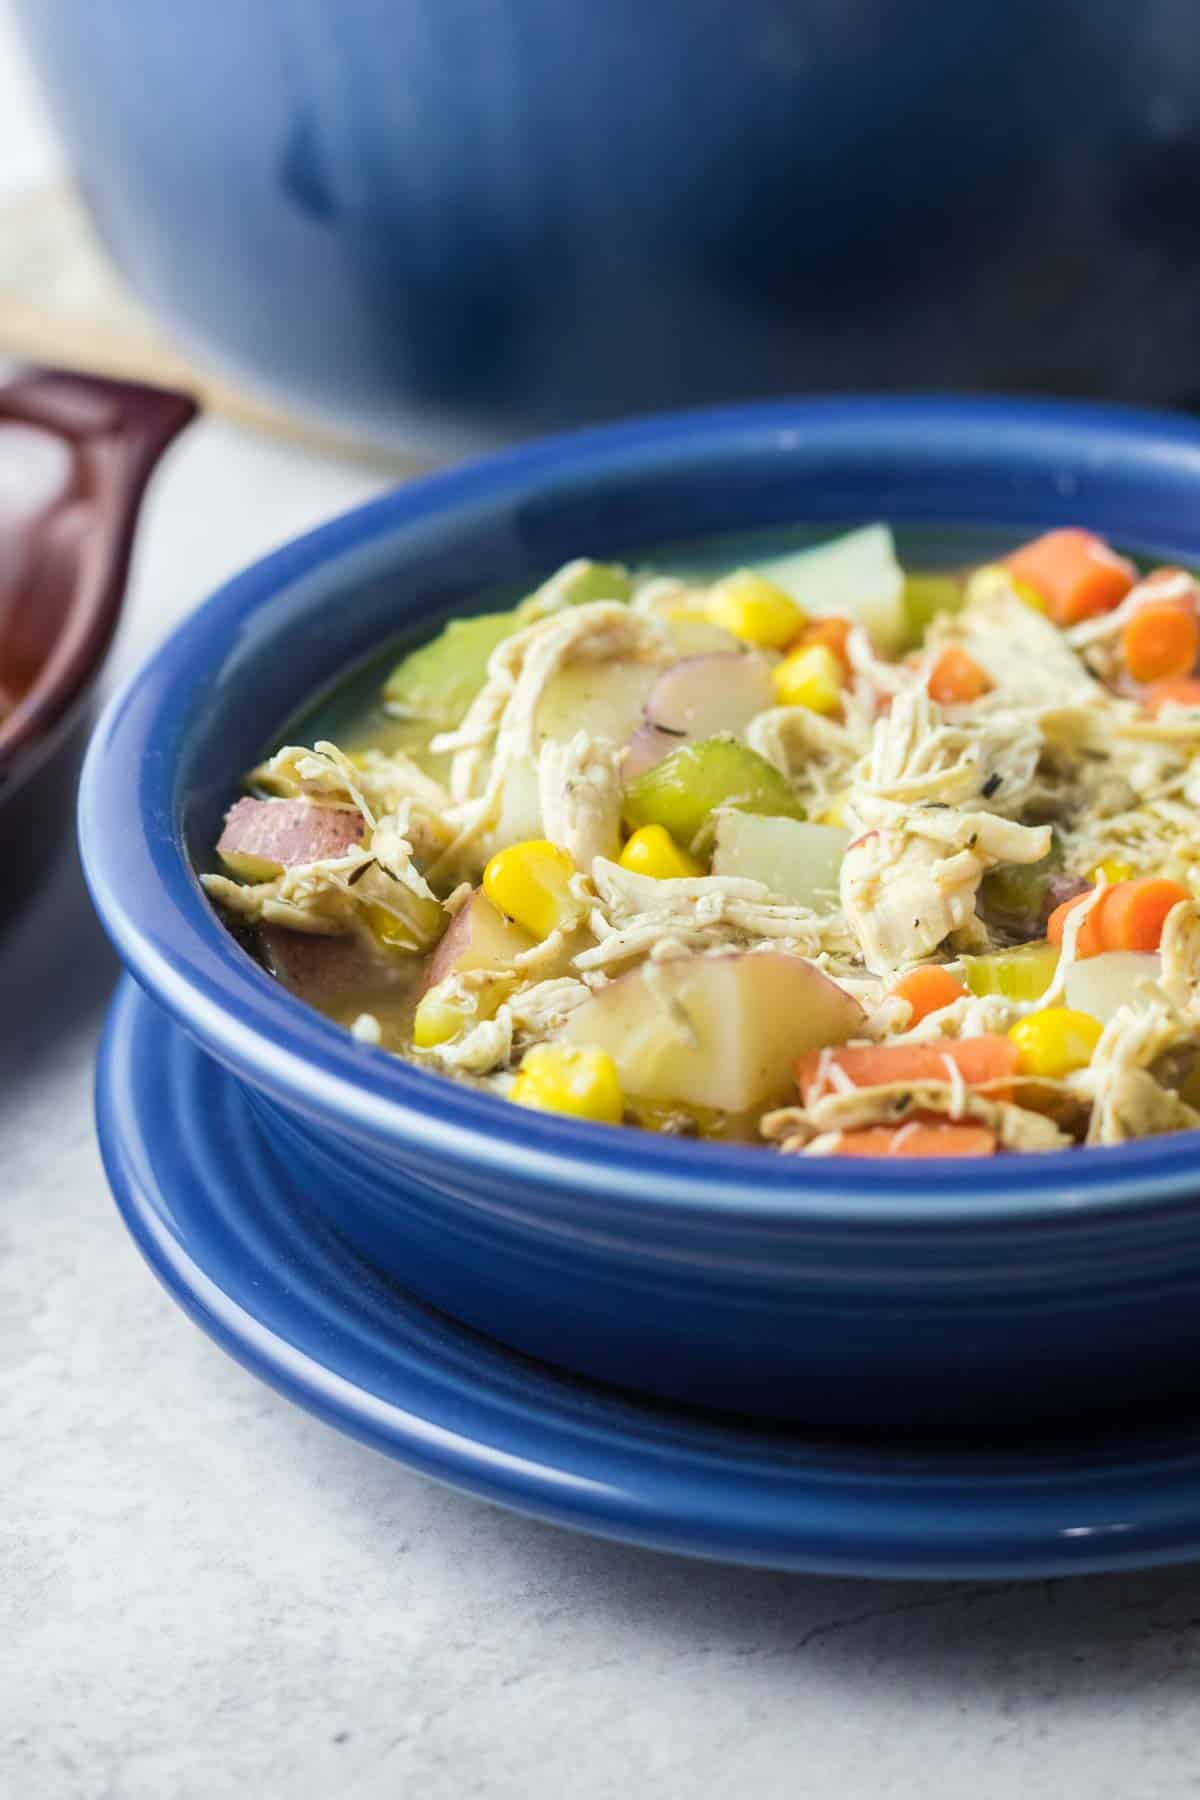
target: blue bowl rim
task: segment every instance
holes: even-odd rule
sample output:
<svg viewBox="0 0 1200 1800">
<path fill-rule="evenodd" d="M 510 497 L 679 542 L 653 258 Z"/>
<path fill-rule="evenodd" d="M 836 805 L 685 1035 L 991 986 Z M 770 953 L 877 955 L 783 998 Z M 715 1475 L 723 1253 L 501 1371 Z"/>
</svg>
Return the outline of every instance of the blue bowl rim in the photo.
<svg viewBox="0 0 1200 1800">
<path fill-rule="evenodd" d="M 250 614 L 304 577 L 398 531 L 481 504 L 500 508 L 563 476 L 644 476 L 805 442 L 906 454 L 916 444 L 967 453 L 980 432 L 1018 468 L 1063 458 L 1085 464 L 1125 457 L 1200 485 L 1200 426 L 1181 415 L 1069 402 L 933 395 L 791 400 L 664 414 L 545 438 L 409 482 L 289 542 L 228 581 L 186 618 L 113 694 L 93 734 L 80 783 L 79 836 L 85 875 L 100 918 L 130 971 L 207 1049 L 253 1085 L 337 1133 L 363 1133 L 381 1148 L 537 1187 L 542 1195 L 582 1194 L 632 1218 L 661 1214 L 797 1223 L 970 1229 L 983 1222 L 1060 1225 L 1065 1217 L 1186 1208 L 1197 1188 L 1194 1133 L 1115 1147 L 946 1164 L 917 1160 L 897 1166 L 786 1158 L 756 1148 L 667 1139 L 529 1112 L 366 1047 L 295 999 L 254 964 L 223 926 L 202 892 L 184 845 L 177 780 L 180 700 L 230 655 Z M 1183 543 L 1200 558 L 1200 535 Z"/>
</svg>

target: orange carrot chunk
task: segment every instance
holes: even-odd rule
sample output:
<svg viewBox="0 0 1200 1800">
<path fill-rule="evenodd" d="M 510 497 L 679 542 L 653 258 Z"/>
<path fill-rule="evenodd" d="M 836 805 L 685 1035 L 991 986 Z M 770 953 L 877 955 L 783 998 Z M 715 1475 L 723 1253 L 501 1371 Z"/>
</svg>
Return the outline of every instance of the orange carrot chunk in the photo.
<svg viewBox="0 0 1200 1800">
<path fill-rule="evenodd" d="M 1200 708 L 1200 679 L 1180 679 L 1156 682 L 1142 695 L 1142 703 L 1155 717 L 1168 704 L 1189 708 Z"/>
<path fill-rule="evenodd" d="M 1191 898 L 1190 891 L 1180 883 L 1163 877 L 1142 877 L 1114 884 L 1104 897 L 1102 927 L 1106 949 L 1155 952 L 1159 947 L 1166 918 L 1174 906 Z"/>
<path fill-rule="evenodd" d="M 990 690 L 992 682 L 980 665 L 961 647 L 952 645 L 945 648 L 939 653 L 929 671 L 926 684 L 931 699 L 942 705 L 954 705 L 972 702 Z"/>
<path fill-rule="evenodd" d="M 1086 919 L 1077 939 L 1076 954 L 1080 959 L 1115 950 L 1153 951 L 1158 950 L 1166 917 L 1175 905 L 1192 897 L 1189 890 L 1180 883 L 1161 877 L 1149 876 L 1116 883 L 1107 888 Z M 1067 917 L 1094 890 L 1065 902 L 1052 913 L 1047 928 L 1049 942 L 1061 945 Z"/>
<path fill-rule="evenodd" d="M 844 1156 L 869 1157 L 948 1157 L 994 1155 L 997 1144 L 995 1133 L 984 1126 L 947 1121 L 937 1123 L 914 1121 L 898 1126 L 874 1126 L 840 1132 L 833 1154 Z"/>
<path fill-rule="evenodd" d="M 1048 533 L 1023 546 L 1004 560 L 1004 565 L 1016 579 L 1027 583 L 1045 600 L 1055 622 L 1064 627 L 1113 609 L 1133 587 L 1136 575 L 1133 565 L 1118 555 L 1097 535 L 1079 528 L 1065 528 Z"/>
<path fill-rule="evenodd" d="M 1169 601 L 1142 604 L 1132 615 L 1122 630 L 1120 641 L 1121 657 L 1130 676 L 1139 683 L 1175 680 L 1191 675 L 1200 652 L 1200 628 L 1195 615 L 1189 608 Z"/>
<path fill-rule="evenodd" d="M 795 1071 L 803 1102 L 807 1105 L 820 1096 L 836 1090 L 840 1076 L 856 1087 L 949 1080 L 948 1063 L 952 1063 L 968 1086 L 1005 1081 L 1015 1073 L 1019 1055 L 1017 1047 L 1005 1034 L 987 1034 L 973 1038 L 921 1044 L 904 1043 L 849 1045 L 807 1052 L 796 1061 Z"/>
<path fill-rule="evenodd" d="M 926 1017 L 966 996 L 969 990 L 943 966 L 930 965 L 911 970 L 894 985 L 892 993 L 908 1002 L 912 1010 L 910 1025 L 914 1025 Z"/>
<path fill-rule="evenodd" d="M 805 627 L 797 641 L 797 647 L 824 646 L 836 656 L 847 674 L 851 673 L 851 665 L 847 645 L 849 635 L 854 626 L 852 620 L 836 615 L 829 615 L 814 620 Z"/>
<path fill-rule="evenodd" d="M 1076 956 L 1080 959 L 1100 954 L 1107 948 L 1102 929 L 1101 917 L 1111 889 L 1095 905 L 1081 927 L 1076 942 Z M 1095 890 L 1090 889 L 1061 903 L 1050 915 L 1046 929 L 1048 941 L 1054 945 L 1061 945 L 1067 920 L 1072 912 L 1084 902 Z"/>
</svg>

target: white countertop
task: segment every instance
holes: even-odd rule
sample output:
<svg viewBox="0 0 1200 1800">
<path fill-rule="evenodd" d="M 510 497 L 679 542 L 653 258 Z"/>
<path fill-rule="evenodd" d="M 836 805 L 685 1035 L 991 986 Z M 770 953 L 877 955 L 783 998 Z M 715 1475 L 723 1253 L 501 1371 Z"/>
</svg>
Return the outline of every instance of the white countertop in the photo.
<svg viewBox="0 0 1200 1800">
<path fill-rule="evenodd" d="M 459 1800 L 471 1795 L 547 1800 L 654 1796 L 962 1800 L 1150 1800 L 1197 1791 L 1200 1571 L 1036 1584 L 914 1586 L 796 1578 L 689 1563 L 574 1537 L 437 1488 L 327 1429 L 260 1385 L 199 1334 L 156 1285 L 125 1235 L 106 1190 L 92 1131 L 91 1078 L 96 1034 L 115 970 L 68 858 L 45 904 L 0 949 L 0 1138 L 5 1166 L 0 1239 L 0 1792 L 17 1800 Z M 206 421 L 179 442 L 155 483 L 139 546 L 128 617 L 111 669 L 117 674 L 219 578 L 280 539 L 374 491 L 380 475 L 269 444 Z M 41 167 L 48 152 L 0 8 L 0 167 Z"/>
</svg>

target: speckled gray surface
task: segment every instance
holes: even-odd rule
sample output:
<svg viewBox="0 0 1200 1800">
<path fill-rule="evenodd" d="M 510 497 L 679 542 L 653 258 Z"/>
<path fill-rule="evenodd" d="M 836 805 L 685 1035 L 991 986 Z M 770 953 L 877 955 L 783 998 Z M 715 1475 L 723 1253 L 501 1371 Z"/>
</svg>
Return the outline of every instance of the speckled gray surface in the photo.
<svg viewBox="0 0 1200 1800">
<path fill-rule="evenodd" d="M 1003 1800 L 1152 1800 L 1199 1791 L 1200 1570 L 1035 1585 L 911 1586 L 793 1578 L 687 1563 L 569 1536 L 434 1487 L 335 1435 L 262 1387 L 202 1337 L 157 1287 L 125 1236 L 106 1192 L 92 1133 L 90 1090 L 95 1037 L 114 970 L 68 857 L 41 911 L 0 948 L 0 1132 L 5 1172 L 0 1209 L 0 1793 L 18 1800 L 461 1800 L 465 1797 L 765 1796 Z M 372 491 L 379 477 L 264 445 L 207 424 L 177 446 L 153 493 L 117 665 L 126 665 L 213 581 L 272 541 Z"/>
</svg>

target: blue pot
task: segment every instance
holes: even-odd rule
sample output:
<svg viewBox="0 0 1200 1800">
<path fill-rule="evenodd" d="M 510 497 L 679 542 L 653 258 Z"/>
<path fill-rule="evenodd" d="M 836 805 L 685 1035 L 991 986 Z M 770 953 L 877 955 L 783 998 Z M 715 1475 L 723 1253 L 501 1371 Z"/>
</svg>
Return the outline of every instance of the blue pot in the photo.
<svg viewBox="0 0 1200 1800">
<path fill-rule="evenodd" d="M 1193 19 L 1176 1 L 912 0 L 687 0 L 252 0 L 18 0 L 18 9 L 84 192 L 111 253 L 145 299 L 210 357 L 284 398 L 383 438 L 428 448 L 659 407 L 808 389 L 962 386 L 1077 392 L 1176 403 L 1196 395 L 1194 296 L 1200 210 L 1200 66 L 1192 54 Z"/>
<path fill-rule="evenodd" d="M 1200 561 L 1200 430 L 1152 415 L 999 402 L 869 401 L 781 406 L 661 419 L 548 442 L 410 485 L 286 547 L 221 590 L 170 637 L 112 702 L 90 746 L 79 819 L 86 873 L 101 916 L 135 978 L 210 1053 L 234 1071 L 315 1207 L 375 1266 L 504 1344 L 631 1388 L 757 1414 L 923 1427 L 1140 1406 L 1190 1381 L 1200 1343 L 1200 1167 L 1194 1134 L 1110 1149 L 932 1165 L 786 1159 L 763 1150 L 660 1139 L 521 1110 L 361 1045 L 272 982 L 222 926 L 197 882 L 239 779 L 304 698 L 400 630 L 422 635 L 498 581 L 528 584 L 572 554 L 619 555 L 656 541 L 811 520 L 987 521 L 1014 538 L 1070 517 L 1168 561 Z"/>
</svg>

